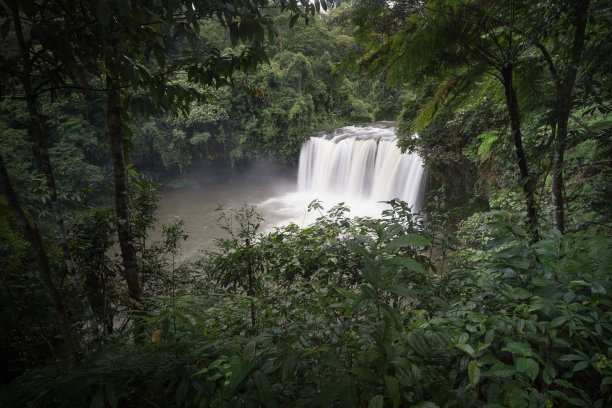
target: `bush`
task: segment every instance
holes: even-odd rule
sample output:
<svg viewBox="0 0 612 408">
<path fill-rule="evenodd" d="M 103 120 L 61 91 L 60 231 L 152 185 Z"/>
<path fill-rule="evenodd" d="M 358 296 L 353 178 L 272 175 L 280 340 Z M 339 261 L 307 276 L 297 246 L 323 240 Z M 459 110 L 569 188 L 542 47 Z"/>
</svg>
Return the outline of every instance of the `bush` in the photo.
<svg viewBox="0 0 612 408">
<path fill-rule="evenodd" d="M 403 203 L 393 201 L 381 219 L 346 217 L 347 208 L 340 204 L 324 214 L 316 201 L 309 208 L 322 214 L 314 224 L 303 229 L 291 224 L 265 236 L 256 232 L 260 218 L 250 208 L 224 213 L 227 227 L 233 234 L 191 272 L 201 274 L 204 292 L 157 299 L 156 312 L 145 321 L 153 342 L 139 346 L 120 344 L 91 359 L 86 365 L 61 377 L 29 373 L 2 393 L 14 395 L 15 404 L 70 406 L 74 402 L 135 407 L 147 400 L 158 406 L 343 406 L 493 407 L 610 406 L 612 375 L 612 316 L 610 309 L 612 238 L 594 231 L 562 236 L 552 230 L 534 245 L 517 215 L 499 211 L 483 215 L 480 222 L 473 220 L 466 226 L 486 236 L 481 248 L 487 255 L 454 246 L 458 242 L 448 235 L 450 219 L 442 214 L 416 215 Z M 444 270 L 435 258 L 443 241 L 450 245 Z M 42 391 L 35 396 L 25 392 L 34 388 Z"/>
</svg>

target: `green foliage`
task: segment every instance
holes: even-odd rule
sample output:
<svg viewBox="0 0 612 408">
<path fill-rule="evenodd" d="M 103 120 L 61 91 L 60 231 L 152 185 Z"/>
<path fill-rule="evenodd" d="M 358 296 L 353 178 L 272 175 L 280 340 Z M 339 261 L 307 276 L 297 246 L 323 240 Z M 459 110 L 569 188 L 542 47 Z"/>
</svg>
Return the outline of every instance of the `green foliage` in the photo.
<svg viewBox="0 0 612 408">
<path fill-rule="evenodd" d="M 71 252 L 103 333 L 104 347 L 95 353 L 53 239 L 43 227 L 54 278 L 67 301 L 70 321 L 85 355 L 79 366 L 65 358 L 54 318 L 47 316 L 50 305 L 34 272 L 36 265 L 28 245 L 17 233 L 5 202 L 0 197 L 1 354 L 9 369 L 1 373 L 0 399 L 6 406 L 149 406 L 491 407 L 609 406 L 612 399 L 612 350 L 610 202 L 609 59 L 609 5 L 592 1 L 585 60 L 576 87 L 564 167 L 569 218 L 567 235 L 551 229 L 535 242 L 526 225 L 503 91 L 481 62 L 499 51 L 502 59 L 488 68 L 513 63 L 529 169 L 536 175 L 541 232 L 550 220 L 551 112 L 554 82 L 535 48 L 541 39 L 557 64 L 564 61 L 572 8 L 517 2 L 518 30 L 509 30 L 496 19 L 508 20 L 507 2 L 360 3 L 355 11 L 344 5 L 326 15 L 312 16 L 322 3 L 280 2 L 295 14 L 260 11 L 264 3 L 220 3 L 196 14 L 190 2 L 181 16 L 125 1 L 100 1 L 75 11 L 91 18 L 88 34 L 112 35 L 115 28 L 125 34 L 120 69 L 100 58 L 113 47 L 84 48 L 85 38 L 71 36 L 69 47 L 58 47 L 56 33 L 64 33 L 70 16 L 53 1 L 45 11 L 26 1 L 18 4 L 41 61 L 34 73 L 56 85 L 72 80 L 94 90 L 102 84 L 95 74 L 116 74 L 131 88 L 122 101 L 128 114 L 156 111 L 158 117 L 123 116 L 126 147 L 136 168 L 184 173 L 199 159 L 239 164 L 257 156 L 294 164 L 302 142 L 314 131 L 342 124 L 393 118 L 404 99 L 397 132 L 402 149 L 420 152 L 429 170 L 431 197 L 423 214 L 413 214 L 406 204 L 393 200 L 380 218 L 352 218 L 342 202 L 325 213 L 318 200 L 308 207 L 321 215 L 311 226 L 285 225 L 265 234 L 258 231 L 262 219 L 252 207 L 220 211 L 220 223 L 229 236 L 218 240 L 216 249 L 195 262 L 178 262 L 180 244 L 186 237 L 181 220 L 162 227 L 162 242 L 148 242 L 158 202 L 157 185 L 128 166 L 133 237 L 146 298 L 136 314 L 120 281 L 122 268 L 115 254 L 117 221 L 111 210 L 78 204 L 90 191 L 99 197 L 110 176 L 103 112 L 91 94 L 38 96 L 66 212 Z M 23 101 L 3 97 L 0 109 L 0 149 L 9 164 L 9 174 L 29 212 L 42 221 L 50 214 L 40 204 L 48 194 L 38 171 Z M 345 67 L 354 56 L 382 77 L 372 81 Z M 493 211 L 475 214 L 455 225 L 461 215 L 481 206 L 479 195 Z M 12 20 L 2 14 L 2 39 L 12 43 Z M 0 61 L 9 75 L 16 61 L 9 46 Z M 413 82 L 412 91 L 387 87 L 386 79 Z M 200 19 L 221 4 L 220 22 Z M 352 17 L 359 24 L 355 33 L 343 23 Z M 9 91 L 22 92 L 12 81 L 3 81 Z M 422 24 L 425 18 L 441 17 L 437 24 Z M 295 24 L 300 16 L 309 19 L 309 25 Z M 225 87 L 236 82 L 244 89 Z"/>
<path fill-rule="evenodd" d="M 274 19 L 284 46 L 281 53 L 276 42 L 270 53 L 270 63 L 245 76 L 243 81 L 258 89 L 252 94 L 245 94 L 242 90 L 223 87 L 216 89 L 198 89 L 211 96 L 211 100 L 191 104 L 189 113 L 177 117 L 163 116 L 139 122 L 134 130 L 132 158 L 137 167 L 155 171 L 178 171 L 182 173 L 199 160 L 230 162 L 234 166 L 255 158 L 270 159 L 284 165 L 296 165 L 300 146 L 313 132 L 354 123 L 361 123 L 394 118 L 402 91 L 389 88 L 378 82 L 366 82 L 356 74 L 338 72 L 334 67 L 348 52 L 357 51 L 358 47 L 354 39 L 344 33 L 348 28 L 338 25 L 334 19 L 335 14 L 314 17 L 307 25 L 297 24 L 289 31 L 289 16 L 283 13 Z M 207 21 L 206 26 L 211 33 L 207 40 L 219 47 L 230 47 L 230 42 L 215 23 Z M 185 78 L 174 81 L 182 86 L 188 86 Z M 371 101 L 380 101 L 380 105 Z"/>
<path fill-rule="evenodd" d="M 427 218 L 411 213 L 404 203 L 393 201 L 379 220 L 347 218 L 347 208 L 341 204 L 324 213 L 316 200 L 309 208 L 322 214 L 316 222 L 303 230 L 292 224 L 267 234 L 257 234 L 260 217 L 250 208 L 219 212 L 230 238 L 219 240 L 219 249 L 188 272 L 200 277 L 199 292 L 157 299 L 155 312 L 144 321 L 150 334 L 161 330 L 159 339 L 144 345 L 110 345 L 101 355 L 92 355 L 83 368 L 54 377 L 52 366 L 34 376 L 27 375 L 2 391 L 16 404 L 27 403 L 63 406 L 67 404 L 133 404 L 144 398 L 159 406 L 261 406 L 530 406 L 606 406 L 610 399 L 612 317 L 610 310 L 612 239 L 594 230 L 562 235 L 553 230 L 533 245 L 520 216 L 501 211 L 484 214 L 479 222 L 461 227 L 461 235 L 478 238 L 487 256 L 471 251 L 469 242 L 448 255 L 446 271 L 436 271 L 428 253 L 431 246 L 442 247 L 443 231 L 451 229 L 443 213 L 432 212 Z M 26 391 L 34 387 L 42 391 L 36 396 Z M 250 268 L 256 286 L 249 286 L 249 272 Z M 257 312 L 253 326 L 253 306 Z"/>
</svg>

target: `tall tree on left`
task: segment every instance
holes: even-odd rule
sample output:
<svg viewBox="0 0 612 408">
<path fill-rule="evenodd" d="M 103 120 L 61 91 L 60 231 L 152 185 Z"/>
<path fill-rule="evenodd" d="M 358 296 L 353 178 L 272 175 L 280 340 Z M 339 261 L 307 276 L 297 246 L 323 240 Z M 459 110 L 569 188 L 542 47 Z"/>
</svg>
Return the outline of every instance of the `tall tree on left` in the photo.
<svg viewBox="0 0 612 408">
<path fill-rule="evenodd" d="M 57 9 L 33 7 L 35 3 L 11 0 L 3 3 L 2 15 L 3 19 L 2 40 L 12 45 L 11 50 L 3 54 L 0 63 L 3 74 L 16 79 L 19 87 L 20 97 L 25 101 L 29 115 L 31 131 L 38 149 L 41 170 L 45 176 L 48 192 L 46 203 L 50 206 L 56 222 L 56 229 L 66 269 L 79 300 L 84 314 L 87 320 L 93 341 L 98 347 L 101 343 L 101 339 L 97 320 L 74 264 L 67 238 L 63 216 L 47 142 L 48 137 L 39 108 L 39 97 L 45 93 L 53 94 L 64 85 L 60 76 L 61 64 L 50 57 L 50 51 L 46 46 L 44 38 L 51 22 L 57 17 Z M 42 247 L 38 248 L 32 238 L 39 233 L 35 227 L 33 231 L 22 230 L 36 250 L 37 257 L 46 255 Z M 41 276 L 46 276 L 46 272 L 41 271 Z M 45 262 L 38 263 L 44 266 Z"/>
<path fill-rule="evenodd" d="M 75 342 L 72 333 L 67 315 L 65 302 L 61 293 L 53 281 L 52 276 L 50 263 L 42 241 L 40 233 L 36 224 L 33 220 L 28 218 L 20 204 L 16 193 L 13 189 L 9 177 L 2 155 L 0 153 L 0 194 L 4 195 L 13 216 L 18 230 L 24 237 L 32 249 L 37 264 L 39 277 L 54 307 L 54 311 L 58 320 L 62 339 L 76 361 L 80 361 L 80 356 Z"/>
<path fill-rule="evenodd" d="M 33 129 L 39 132 L 44 143 L 44 130 L 36 106 L 36 95 L 44 91 L 74 90 L 104 93 L 107 110 L 107 127 L 112 156 L 115 188 L 115 205 L 124 276 L 133 308 L 140 309 L 143 292 L 130 213 L 129 192 L 126 153 L 129 149 L 130 125 L 133 115 L 186 110 L 194 100 L 207 100 L 211 95 L 198 92 L 192 87 L 170 82 L 170 78 L 180 75 L 189 82 L 205 85 L 204 89 L 239 82 L 246 90 L 256 91 L 246 80 L 246 74 L 261 62 L 267 62 L 266 41 L 274 41 L 273 18 L 261 10 L 272 4 L 267 0 L 183 0 L 172 2 L 132 2 L 128 0 L 29 0 L 21 1 L 11 0 L 2 12 L 5 19 L 1 33 L 8 33 L 12 26 L 27 25 L 28 30 L 23 30 L 17 59 L 3 61 L 2 71 L 12 73 L 11 65 L 17 61 L 26 75 L 17 71 L 15 77 L 27 83 L 32 94 Z M 224 53 L 208 44 L 199 35 L 201 20 L 214 19 L 226 28 L 234 45 L 242 42 L 241 50 L 233 54 Z M 325 1 L 316 0 L 313 4 L 303 1 L 300 6 L 295 2 L 281 2 L 281 10 L 291 10 L 293 23 L 301 17 L 306 20 L 322 7 L 326 8 Z M 100 89 L 93 89 L 88 82 L 94 76 L 103 83 Z M 41 72 L 34 82 L 34 72 Z M 176 49 L 186 50 L 181 55 Z"/>
</svg>

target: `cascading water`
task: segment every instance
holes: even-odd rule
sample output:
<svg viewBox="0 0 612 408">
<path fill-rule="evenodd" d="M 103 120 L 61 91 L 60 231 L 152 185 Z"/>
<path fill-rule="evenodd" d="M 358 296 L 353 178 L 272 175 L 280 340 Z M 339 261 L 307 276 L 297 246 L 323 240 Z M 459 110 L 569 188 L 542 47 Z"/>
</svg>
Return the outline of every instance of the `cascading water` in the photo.
<svg viewBox="0 0 612 408">
<path fill-rule="evenodd" d="M 398 198 L 405 201 L 415 210 L 419 210 L 422 205 L 424 189 L 424 167 L 418 154 L 402 154 L 397 146 L 393 127 L 381 125 L 373 125 L 364 127 L 350 126 L 339 129 L 333 132 L 311 137 L 301 149 L 298 176 L 298 192 L 324 196 L 332 194 L 337 197 L 343 197 L 344 201 L 378 202 Z"/>
<path fill-rule="evenodd" d="M 259 203 L 258 207 L 267 214 L 275 214 L 275 225 L 282 225 L 293 222 L 301 226 L 310 225 L 322 213 L 318 211 L 307 211 L 309 204 L 316 199 L 320 201 L 324 209 L 328 210 L 342 201 L 350 210 L 349 216 L 359 216 L 380 217 L 382 212 L 390 206 L 382 202 L 397 198 L 405 201 L 417 212 L 422 206 L 424 190 L 424 169 L 421 159 L 415 154 L 402 154 L 396 143 L 394 128 L 384 121 L 367 126 L 350 126 L 313 136 L 302 147 L 299 161 L 297 191 L 287 191 L 283 194 L 270 198 Z"/>
<path fill-rule="evenodd" d="M 253 203 L 265 219 L 260 232 L 270 231 L 274 228 L 292 222 L 304 227 L 314 222 L 323 213 L 342 201 L 351 211 L 345 216 L 361 216 L 380 217 L 382 211 L 390 207 L 382 202 L 397 197 L 407 202 L 416 210 L 422 205 L 423 183 L 423 169 L 421 161 L 417 155 L 403 155 L 395 144 L 394 128 L 384 122 L 363 127 L 347 127 L 312 137 L 302 148 L 299 168 L 298 187 L 293 179 L 289 179 L 262 169 L 251 169 L 252 173 L 243 173 L 244 180 L 216 185 L 202 185 L 197 188 L 179 189 L 164 192 L 159 214 L 160 222 L 171 223 L 177 216 L 186 221 L 186 229 L 192 239 L 182 246 L 184 257 L 198 256 L 198 248 L 213 245 L 213 238 L 221 236 L 222 230 L 216 227 L 217 215 L 214 209 L 220 204 L 238 209 L 247 203 Z M 325 210 L 308 211 L 309 203 L 318 198 Z"/>
</svg>

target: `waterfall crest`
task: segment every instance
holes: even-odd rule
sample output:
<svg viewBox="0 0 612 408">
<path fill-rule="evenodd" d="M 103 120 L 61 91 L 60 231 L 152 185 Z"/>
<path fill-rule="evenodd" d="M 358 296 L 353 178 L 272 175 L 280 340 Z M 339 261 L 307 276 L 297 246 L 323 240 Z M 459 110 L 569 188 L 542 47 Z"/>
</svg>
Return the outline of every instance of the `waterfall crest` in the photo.
<svg viewBox="0 0 612 408">
<path fill-rule="evenodd" d="M 422 207 L 424 188 L 424 170 L 422 161 L 417 154 L 402 154 L 396 143 L 394 127 L 374 124 L 369 126 L 350 126 L 338 129 L 332 132 L 313 136 L 301 148 L 298 173 L 298 191 L 323 195 L 330 194 L 340 195 L 352 199 L 375 201 L 384 201 L 396 198 L 404 200 L 416 211 Z"/>
</svg>

